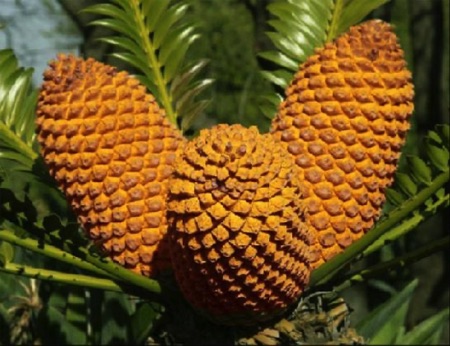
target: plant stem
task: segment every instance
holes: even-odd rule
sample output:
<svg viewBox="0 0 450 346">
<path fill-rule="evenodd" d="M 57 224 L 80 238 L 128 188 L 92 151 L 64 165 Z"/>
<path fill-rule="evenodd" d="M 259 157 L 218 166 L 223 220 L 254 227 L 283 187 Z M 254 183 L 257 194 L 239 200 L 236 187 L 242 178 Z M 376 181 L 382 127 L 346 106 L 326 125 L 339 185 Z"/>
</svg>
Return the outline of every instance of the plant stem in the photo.
<svg viewBox="0 0 450 346">
<path fill-rule="evenodd" d="M 106 275 L 113 278 L 141 288 L 152 293 L 161 293 L 161 285 L 156 281 L 135 273 L 130 270 L 116 264 L 109 259 L 88 251 L 89 249 L 77 247 L 75 254 L 71 254 L 74 250 L 68 246 L 67 242 L 62 250 L 50 245 L 46 245 L 41 249 L 38 242 L 32 239 L 22 239 L 14 235 L 11 236 L 12 231 L 2 230 L 0 233 L 0 239 L 7 241 L 16 245 L 39 253 L 43 255 L 63 261 L 82 269 L 94 271 L 102 275 Z M 52 238 L 58 238 L 54 236 Z"/>
<path fill-rule="evenodd" d="M 343 7 L 344 5 L 344 1 L 342 0 L 335 0 L 334 3 L 334 7 L 332 11 L 332 16 L 330 24 L 327 33 L 326 42 L 328 42 L 332 41 L 335 37 L 337 33 L 338 26 L 339 20 L 341 16 Z"/>
<path fill-rule="evenodd" d="M 89 254 L 87 253 L 85 259 L 90 263 L 104 270 L 113 275 L 117 278 L 127 283 L 143 288 L 147 291 L 154 293 L 161 293 L 161 287 L 158 281 L 148 278 L 142 275 L 137 274 L 128 269 L 114 263 L 108 258 L 101 257 L 100 255 Z"/>
<path fill-rule="evenodd" d="M 109 273 L 104 270 L 100 269 L 94 265 L 83 260 L 67 252 L 48 244 L 39 245 L 39 241 L 31 238 L 23 238 L 19 237 L 11 231 L 7 230 L 0 230 L 0 239 L 9 243 L 46 256 L 69 264 L 74 265 L 79 268 L 85 270 L 104 276 L 113 277 L 113 275 Z"/>
<path fill-rule="evenodd" d="M 336 256 L 329 261 L 318 268 L 312 274 L 310 284 L 312 286 L 324 284 L 330 280 L 343 268 L 351 262 L 376 240 L 407 217 L 412 212 L 417 209 L 449 180 L 449 170 L 437 176 L 434 180 L 431 185 L 420 191 L 417 195 L 406 201 L 400 206 L 395 209 L 391 212 L 371 230 L 360 239 L 352 244 L 342 253 Z"/>
<path fill-rule="evenodd" d="M 89 276 L 74 274 L 69 274 L 56 271 L 39 268 L 36 268 L 9 262 L 2 267 L 0 267 L 0 272 L 24 276 L 41 280 L 45 280 L 58 283 L 80 286 L 88 288 L 93 288 L 117 292 L 123 292 L 120 286 L 112 280 L 96 278 Z"/>
<path fill-rule="evenodd" d="M 339 292 L 351 286 L 355 283 L 364 282 L 369 278 L 376 277 L 385 273 L 394 267 L 398 267 L 402 268 L 411 263 L 415 262 L 436 252 L 446 249 L 450 243 L 450 235 L 443 238 L 433 241 L 426 245 L 414 251 L 393 259 L 373 266 L 356 273 L 351 273 L 346 276 L 347 277 L 343 283 L 333 289 L 334 291 Z"/>
<path fill-rule="evenodd" d="M 167 85 L 162 74 L 161 67 L 149 37 L 150 34 L 146 28 L 144 20 L 144 15 L 140 9 L 141 0 L 134 0 L 130 2 L 132 8 L 136 25 L 141 37 L 141 43 L 149 62 L 150 66 L 154 73 L 154 81 L 159 91 L 161 100 L 161 106 L 165 109 L 166 115 L 169 121 L 177 127 L 176 115 L 172 105 L 172 101 L 167 89 Z"/>
<path fill-rule="evenodd" d="M 390 229 L 388 233 L 386 233 L 379 238 L 368 247 L 364 250 L 363 255 L 365 257 L 374 252 L 378 250 L 382 247 L 387 243 L 391 242 L 407 233 L 416 227 L 426 219 L 426 215 L 419 213 L 412 216 L 412 217 L 398 225 Z M 445 197 L 440 199 L 431 205 L 426 208 L 425 212 L 434 210 L 438 208 L 444 204 L 449 203 L 450 196 L 446 195 Z"/>
</svg>

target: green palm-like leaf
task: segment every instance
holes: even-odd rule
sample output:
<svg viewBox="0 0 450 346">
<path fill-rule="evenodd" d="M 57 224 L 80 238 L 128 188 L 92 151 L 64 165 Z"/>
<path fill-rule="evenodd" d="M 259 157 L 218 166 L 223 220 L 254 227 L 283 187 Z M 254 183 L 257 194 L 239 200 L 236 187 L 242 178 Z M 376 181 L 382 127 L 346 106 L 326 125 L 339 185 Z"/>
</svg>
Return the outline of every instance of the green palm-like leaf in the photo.
<svg viewBox="0 0 450 346">
<path fill-rule="evenodd" d="M 198 115 L 209 105 L 210 101 L 206 100 L 195 101 L 195 97 L 215 81 L 207 78 L 195 81 L 194 79 L 207 63 L 207 60 L 201 60 L 189 66 L 182 74 L 180 74 L 174 77 L 170 90 L 176 102 L 176 109 L 180 110 L 180 114 L 183 115 L 180 127 L 183 131 L 187 130 Z M 190 85 L 189 89 L 185 89 L 187 85 Z"/>
<path fill-rule="evenodd" d="M 135 343 L 139 344 L 143 343 L 154 326 L 156 321 L 161 317 L 161 313 L 163 309 L 162 306 L 156 303 L 148 302 L 141 302 L 138 306 L 135 312 L 131 317 L 131 322 L 129 325 L 130 333 Z"/>
<path fill-rule="evenodd" d="M 408 199 L 416 195 L 419 189 L 430 185 L 434 179 L 441 173 L 449 172 L 449 168 L 448 164 L 450 155 L 448 136 L 450 126 L 447 124 L 436 126 L 436 131 L 430 131 L 425 138 L 424 152 L 422 156 L 410 155 L 406 156 L 407 165 L 402 171 L 397 173 L 394 186 L 388 190 L 388 200 L 392 206 L 399 206 Z"/>
<path fill-rule="evenodd" d="M 184 130 L 191 122 L 208 104 L 204 101 L 195 101 L 195 96 L 205 89 L 213 81 L 209 79 L 195 81 L 194 79 L 205 65 L 205 61 L 187 65 L 183 62 L 189 47 L 200 37 L 195 32 L 195 26 L 186 20 L 186 16 L 189 6 L 184 0 L 173 5 L 170 0 L 115 0 L 111 3 L 100 4 L 88 7 L 83 11 L 104 16 L 105 18 L 95 20 L 90 24 L 108 28 L 121 35 L 100 39 L 118 48 L 112 55 L 126 62 L 139 71 L 138 78 L 156 98 L 165 111 L 169 120 L 176 125 L 180 125 L 179 117 L 182 118 L 180 127 Z"/>
<path fill-rule="evenodd" d="M 396 338 L 395 345 L 434 345 L 439 344 L 441 335 L 444 327 L 448 324 L 449 316 L 449 310 L 445 309 L 441 311 L 425 320 L 416 326 L 411 330 L 405 334 L 400 335 Z"/>
<path fill-rule="evenodd" d="M 277 50 L 259 53 L 261 57 L 274 63 L 277 67 L 272 71 L 263 71 L 264 77 L 277 86 L 286 89 L 298 67 L 313 53 L 315 49 L 322 46 L 327 42 L 331 41 L 367 16 L 372 11 L 390 0 L 305 0 L 301 1 L 291 0 L 276 0 L 268 5 L 268 11 L 276 18 L 267 22 L 275 30 L 267 33 Z M 264 103 L 265 108 L 264 113 L 274 115 L 279 103 L 273 99 L 274 103 L 270 103 L 271 107 Z"/>
<path fill-rule="evenodd" d="M 368 339 L 369 344 L 393 344 L 397 335 L 402 329 L 405 323 L 406 314 L 414 291 L 418 283 L 416 279 L 409 284 L 400 292 L 378 307 L 362 320 L 357 327 L 358 332 L 366 339 Z"/>
<path fill-rule="evenodd" d="M 358 23 L 372 11 L 391 0 L 335 0 L 335 8 L 329 30 L 328 29 L 327 41 L 331 41 L 338 36 L 348 30 L 349 27 Z"/>
<path fill-rule="evenodd" d="M 67 302 L 64 313 L 65 313 L 65 320 L 71 324 L 72 328 L 71 339 L 74 338 L 78 343 L 82 344 L 86 343 L 86 333 L 88 321 L 87 314 L 87 303 L 86 294 L 85 290 L 77 287 L 72 287 L 68 293 L 66 299 Z"/>
<path fill-rule="evenodd" d="M 15 168 L 30 169 L 37 154 L 32 148 L 35 146 L 34 137 L 34 110 L 37 99 L 37 91 L 31 91 L 31 82 L 33 69 L 27 69 L 19 68 L 17 60 L 11 49 L 0 50 L 0 157 L 0 176 Z"/>
<path fill-rule="evenodd" d="M 333 0 L 308 0 L 304 1 L 284 0 L 277 0 L 268 5 L 268 11 L 276 18 L 268 21 L 268 23 L 275 31 L 266 33 L 279 51 L 261 52 L 260 56 L 280 66 L 280 70 L 273 72 L 266 72 L 265 75 L 270 81 L 278 80 L 277 84 L 281 86 L 286 87 L 292 78 L 293 74 L 297 69 L 299 64 L 305 61 L 313 52 L 315 48 L 320 46 L 325 42 L 334 4 Z M 281 77 L 275 74 L 280 71 L 287 72 Z"/>
<path fill-rule="evenodd" d="M 83 289 L 66 286 L 62 286 L 55 289 L 53 289 L 51 294 L 47 297 L 43 308 L 39 313 L 38 317 L 43 330 L 38 332 L 44 343 L 57 342 L 61 344 L 67 344 L 71 342 L 78 344 L 86 344 L 86 303 Z"/>
<path fill-rule="evenodd" d="M 389 204 L 395 208 L 388 211 L 378 223 L 367 234 L 344 251 L 314 271 L 311 282 L 312 285 L 325 284 L 335 277 L 340 271 L 358 258 L 362 258 L 380 249 L 386 244 L 395 240 L 413 230 L 424 221 L 450 205 L 450 193 L 444 189 L 449 180 L 449 169 L 448 165 L 449 153 L 448 141 L 446 141 L 449 125 L 438 125 L 436 132 L 431 130 L 425 139 L 425 153 L 420 157 L 410 155 L 407 159 L 410 163 L 403 171 L 396 174 L 394 187 L 386 191 Z"/>
<path fill-rule="evenodd" d="M 396 174 L 394 187 L 388 189 L 386 193 L 389 205 L 399 208 L 410 199 L 414 199 L 418 192 L 425 190 L 434 185 L 438 177 L 447 177 L 447 180 L 441 180 L 446 183 L 448 180 L 449 169 L 448 165 L 450 149 L 448 145 L 449 142 L 447 136 L 450 125 L 444 124 L 436 126 L 436 131 L 430 131 L 424 140 L 425 144 L 424 154 L 420 157 L 415 155 L 408 155 L 406 159 L 408 164 L 401 171 Z M 383 235 L 367 248 L 364 252 L 365 256 L 379 249 L 385 244 L 394 240 L 414 229 L 417 225 L 433 215 L 442 208 L 448 207 L 450 203 L 450 194 L 445 190 L 445 186 L 441 186 L 434 194 L 424 201 L 423 205 L 412 213 L 411 217 L 399 224 L 388 232 Z"/>
<path fill-rule="evenodd" d="M 415 279 L 401 291 L 395 294 L 387 301 L 378 307 L 362 320 L 357 327 L 358 332 L 368 340 L 368 344 L 377 345 L 381 344 L 400 345 L 425 345 L 438 344 L 443 328 L 448 321 L 449 317 L 449 310 L 445 309 L 433 315 L 405 333 L 406 329 L 406 318 L 408 309 L 413 295 L 418 283 Z"/>
</svg>

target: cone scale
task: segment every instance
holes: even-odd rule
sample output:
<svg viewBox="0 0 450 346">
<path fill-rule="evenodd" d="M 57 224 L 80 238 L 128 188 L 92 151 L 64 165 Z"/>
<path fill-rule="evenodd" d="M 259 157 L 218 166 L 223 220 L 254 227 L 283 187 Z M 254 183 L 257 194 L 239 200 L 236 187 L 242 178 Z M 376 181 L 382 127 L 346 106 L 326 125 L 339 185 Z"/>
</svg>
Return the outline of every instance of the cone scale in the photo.
<svg viewBox="0 0 450 346">
<path fill-rule="evenodd" d="M 181 290 L 188 301 L 198 310 L 205 313 L 218 322 L 228 324 L 242 323 L 247 324 L 272 317 L 282 311 L 299 297 L 308 282 L 310 273 L 308 247 L 313 241 L 310 233 L 299 219 L 302 213 L 299 195 L 298 173 L 296 167 L 286 151 L 268 135 L 260 135 L 255 127 L 248 129 L 238 125 L 219 125 L 209 130 L 202 130 L 199 136 L 187 144 L 177 157 L 174 172 L 170 180 L 168 211 L 170 248 L 175 274 Z"/>
<path fill-rule="evenodd" d="M 69 202 L 87 234 L 114 261 L 138 273 L 149 276 L 172 267 L 182 293 L 195 309 L 224 324 L 251 324 L 269 319 L 283 312 L 298 299 L 308 284 L 311 270 L 335 256 L 366 233 L 380 216 L 387 188 L 392 182 L 413 109 L 413 88 L 402 51 L 389 24 L 376 20 L 353 27 L 345 34 L 316 51 L 299 69 L 286 91 L 286 97 L 272 123 L 270 134 L 261 135 L 256 128 L 247 129 L 239 125 L 221 125 L 202 131 L 198 137 L 188 142 L 167 120 L 155 100 L 136 79 L 107 65 L 60 54 L 45 73 L 37 110 L 37 137 L 45 163 Z"/>
<path fill-rule="evenodd" d="M 164 112 L 138 81 L 124 72 L 119 72 L 114 68 L 91 59 L 85 60 L 71 56 L 59 55 L 44 73 L 44 80 L 40 92 L 37 110 L 37 138 L 41 148 L 41 153 L 50 172 L 65 195 L 87 234 L 104 252 L 116 262 L 138 273 L 149 276 L 170 267 L 166 236 L 167 226 L 165 211 L 168 178 L 171 174 L 177 148 L 183 141 L 181 134 L 166 120 Z"/>
<path fill-rule="evenodd" d="M 413 110 L 413 84 L 400 47 L 390 25 L 378 20 L 372 20 L 351 28 L 347 33 L 319 49 L 301 66 L 286 91 L 286 97 L 280 106 L 278 113 L 272 122 L 271 133 L 292 156 L 299 170 L 307 226 L 316 233 L 317 243 L 312 247 L 313 269 L 338 254 L 368 231 L 379 217 L 385 200 L 385 189 L 392 184 L 401 149 L 410 125 L 408 120 Z"/>
</svg>

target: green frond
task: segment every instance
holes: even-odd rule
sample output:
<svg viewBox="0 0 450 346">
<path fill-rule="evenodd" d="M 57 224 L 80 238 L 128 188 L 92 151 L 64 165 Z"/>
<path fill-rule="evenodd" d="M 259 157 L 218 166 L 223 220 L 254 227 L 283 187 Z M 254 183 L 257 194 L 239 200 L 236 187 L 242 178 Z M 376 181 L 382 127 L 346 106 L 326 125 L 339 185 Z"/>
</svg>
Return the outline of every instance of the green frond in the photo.
<svg viewBox="0 0 450 346">
<path fill-rule="evenodd" d="M 288 85 L 299 65 L 305 61 L 314 51 L 315 48 L 321 46 L 325 42 L 327 35 L 327 31 L 334 4 L 333 0 L 308 0 L 304 1 L 284 0 L 276 0 L 268 5 L 267 9 L 274 18 L 268 21 L 268 24 L 275 30 L 267 33 L 277 50 L 259 53 L 261 57 L 272 62 L 281 68 L 275 71 L 264 71 L 264 76 L 273 83 L 284 88 Z"/>
<path fill-rule="evenodd" d="M 367 282 L 371 281 L 373 284 L 374 280 L 380 285 L 383 281 L 378 281 L 386 275 L 390 271 L 394 270 L 398 271 L 407 267 L 420 260 L 438 252 L 447 249 L 450 243 L 450 236 L 446 236 L 429 242 L 403 254 L 396 256 L 390 260 L 379 262 L 377 264 L 359 269 L 354 270 L 344 276 L 341 283 L 333 289 L 336 292 L 340 292 L 356 283 Z"/>
<path fill-rule="evenodd" d="M 331 20 L 330 25 L 327 31 L 327 42 L 331 41 L 349 29 L 349 27 L 357 24 L 367 16 L 372 11 L 391 0 L 334 0 L 335 6 L 334 7 Z"/>
<path fill-rule="evenodd" d="M 72 288 L 68 293 L 66 301 L 67 303 L 65 311 L 65 320 L 72 325 L 72 333 L 73 337 L 72 340 L 77 340 L 74 342 L 85 344 L 87 340 L 85 331 L 89 322 L 87 313 L 88 307 L 88 300 L 85 293 L 85 290 L 81 288 L 76 289 Z"/>
<path fill-rule="evenodd" d="M 0 187 L 0 216 L 0 240 L 69 264 L 75 267 L 92 272 L 98 275 L 112 277 L 116 280 L 127 281 L 149 292 L 160 293 L 160 286 L 158 282 L 130 271 L 123 267 L 100 255 L 95 249 L 79 231 L 79 225 L 65 220 L 61 220 L 56 214 L 50 214 L 40 219 L 39 212 L 34 204 L 29 198 L 26 190 L 20 199 L 8 188 Z M 16 268 L 15 274 L 20 273 L 20 268 Z M 51 280 L 53 277 L 42 277 Z"/>
<path fill-rule="evenodd" d="M 175 76 L 171 85 L 170 91 L 176 101 L 177 99 L 175 106 L 177 110 L 177 113 L 182 115 L 180 127 L 183 132 L 190 128 L 193 122 L 206 108 L 210 102 L 209 100 L 204 100 L 196 101 L 194 98 L 211 85 L 215 80 L 208 78 L 197 80 L 194 79 L 207 64 L 207 61 L 203 59 L 189 66 L 179 75 Z M 189 85 L 189 89 L 185 87 Z"/>
<path fill-rule="evenodd" d="M 140 304 L 137 308 L 135 312 L 131 317 L 132 321 L 129 326 L 130 332 L 132 336 L 132 340 L 137 344 L 143 344 L 149 333 L 154 327 L 155 322 L 160 318 L 163 308 L 158 303 L 145 301 Z"/>
<path fill-rule="evenodd" d="M 275 0 L 268 5 L 267 9 L 274 18 L 267 23 L 275 30 L 267 33 L 273 44 L 277 50 L 264 52 L 258 54 L 263 58 L 271 62 L 277 67 L 272 71 L 262 71 L 264 77 L 278 87 L 284 89 L 288 86 L 299 66 L 305 62 L 307 58 L 313 54 L 314 50 L 333 40 L 341 34 L 348 30 L 350 26 L 357 24 L 372 11 L 390 0 L 305 0 L 301 1 L 291 0 Z M 273 99 L 273 103 L 264 102 L 264 114 L 270 114 L 271 119 L 274 115 L 279 104 L 278 99 Z"/>
<path fill-rule="evenodd" d="M 369 340 L 369 344 L 393 344 L 397 335 L 403 330 L 406 320 L 406 316 L 411 299 L 418 284 L 418 280 L 415 280 L 410 283 L 401 291 L 393 296 L 387 301 L 379 306 L 374 310 L 359 323 L 357 327 L 358 332 L 367 340 Z"/>
<path fill-rule="evenodd" d="M 445 326 L 448 325 L 450 309 L 443 309 L 443 310 L 433 315 L 416 326 L 411 330 L 404 334 L 399 335 L 396 339 L 395 344 L 398 345 L 434 345 L 439 344 L 442 333 Z"/>
<path fill-rule="evenodd" d="M 393 206 L 399 206 L 406 200 L 415 196 L 419 190 L 432 184 L 434 180 L 440 173 L 444 173 L 449 171 L 449 144 L 448 135 L 450 126 L 447 123 L 436 127 L 435 131 L 429 131 L 424 141 L 424 151 L 421 156 L 409 155 L 405 158 L 407 163 L 402 171 L 396 174 L 394 186 L 387 191 L 388 202 Z"/>
<path fill-rule="evenodd" d="M 397 345 L 433 345 L 438 344 L 444 327 L 448 323 L 449 317 L 449 309 L 444 309 L 429 317 L 408 331 L 406 326 L 407 322 L 407 315 L 413 296 L 418 285 L 418 281 L 414 280 L 399 292 L 394 294 L 385 302 L 370 313 L 361 321 L 357 327 L 358 332 L 367 340 L 369 345 L 378 345 L 382 344 Z"/>
<path fill-rule="evenodd" d="M 0 50 L 0 176 L 4 175 L 6 171 L 10 171 L 14 169 L 30 169 L 37 154 L 33 149 L 35 145 L 34 122 L 34 110 L 37 100 L 37 90 L 32 91 L 31 84 L 33 69 L 26 69 L 18 67 L 18 61 L 11 49 Z"/>
<path fill-rule="evenodd" d="M 424 140 L 424 151 L 421 156 L 409 155 L 406 157 L 407 165 L 400 171 L 396 174 L 394 187 L 387 189 L 386 193 L 388 204 L 388 209 L 394 207 L 399 208 L 410 200 L 415 198 L 419 192 L 438 186 L 434 193 L 429 198 L 425 200 L 421 206 L 415 209 L 410 217 L 397 225 L 378 239 L 364 251 L 364 256 L 378 250 L 386 244 L 395 240 L 413 230 L 419 224 L 435 214 L 440 210 L 450 205 L 450 193 L 446 191 L 445 186 L 449 178 L 449 169 L 448 165 L 449 155 L 448 135 L 449 125 L 444 124 L 436 126 L 436 131 L 430 131 Z"/>
<path fill-rule="evenodd" d="M 202 112 L 207 105 L 206 101 L 196 101 L 195 97 L 212 83 L 211 79 L 198 80 L 194 79 L 205 65 L 205 61 L 201 61 L 188 65 L 184 62 L 186 54 L 189 48 L 199 37 L 193 23 L 186 19 L 189 6 L 186 1 L 181 1 L 174 4 L 169 0 L 116 0 L 111 3 L 103 3 L 88 7 L 82 11 L 100 15 L 105 17 L 91 22 L 90 25 L 102 26 L 117 32 L 116 36 L 100 38 L 101 40 L 116 47 L 117 51 L 111 55 L 126 62 L 138 71 L 137 77 L 157 99 L 161 107 L 165 109 L 168 119 L 174 124 L 185 130 L 195 116 Z"/>
</svg>

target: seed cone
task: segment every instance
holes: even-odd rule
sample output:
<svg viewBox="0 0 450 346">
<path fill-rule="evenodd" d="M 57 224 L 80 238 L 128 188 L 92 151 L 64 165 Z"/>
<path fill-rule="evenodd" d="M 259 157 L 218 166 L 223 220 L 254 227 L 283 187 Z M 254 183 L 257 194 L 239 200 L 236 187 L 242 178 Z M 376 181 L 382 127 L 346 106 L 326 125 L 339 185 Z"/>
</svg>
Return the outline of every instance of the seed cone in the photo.
<svg viewBox="0 0 450 346">
<path fill-rule="evenodd" d="M 260 135 L 255 127 L 247 129 L 239 125 L 219 125 L 209 130 L 202 130 L 199 136 L 187 144 L 177 157 L 173 174 L 169 184 L 168 213 L 170 248 L 174 271 L 182 293 L 195 308 L 210 315 L 217 322 L 228 324 L 251 323 L 268 318 L 282 311 L 301 294 L 309 280 L 309 258 L 308 247 L 313 241 L 310 233 L 299 219 L 302 213 L 297 169 L 288 153 L 269 135 Z"/>
<path fill-rule="evenodd" d="M 136 272 L 149 276 L 169 266 L 170 260 L 166 237 L 167 223 L 165 214 L 168 177 L 171 173 L 176 150 L 183 141 L 181 134 L 166 120 L 164 111 L 158 107 L 154 97 L 145 92 L 145 88 L 125 72 L 117 72 L 115 68 L 90 59 L 85 60 L 71 56 L 59 55 L 57 60 L 50 62 L 49 67 L 45 72 L 37 109 L 37 132 L 42 154 L 51 174 L 65 194 L 80 222 L 92 240 L 116 262 Z"/>
<path fill-rule="evenodd" d="M 378 20 L 372 20 L 351 28 L 345 35 L 319 49 L 300 68 L 286 91 L 286 98 L 279 107 L 279 111 L 271 126 L 271 132 L 283 145 L 294 158 L 299 170 L 303 198 L 306 209 L 306 220 L 309 227 L 317 232 L 316 257 L 313 264 L 314 268 L 339 253 L 369 230 L 380 215 L 385 198 L 384 191 L 392 182 L 400 152 L 410 125 L 408 120 L 413 110 L 413 85 L 400 47 L 390 25 Z"/>
</svg>

